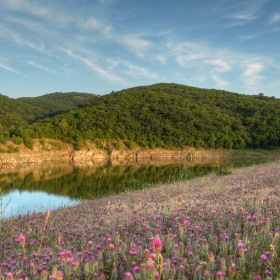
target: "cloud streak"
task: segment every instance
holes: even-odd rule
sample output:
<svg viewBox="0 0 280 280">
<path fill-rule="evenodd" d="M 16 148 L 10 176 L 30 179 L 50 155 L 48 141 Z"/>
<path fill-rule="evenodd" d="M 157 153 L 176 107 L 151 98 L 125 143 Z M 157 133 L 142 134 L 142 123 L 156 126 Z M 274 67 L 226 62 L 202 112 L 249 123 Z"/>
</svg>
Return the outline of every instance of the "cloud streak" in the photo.
<svg viewBox="0 0 280 280">
<path fill-rule="evenodd" d="M 5 64 L 1 62 L 0 63 L 0 68 L 4 69 L 15 74 L 23 76 L 25 76 L 12 68 L 13 67 L 8 66 Z"/>
<path fill-rule="evenodd" d="M 36 62 L 30 61 L 29 60 L 28 64 L 36 68 L 38 68 L 45 71 L 55 74 L 57 74 L 57 72 L 48 68 L 45 67 L 41 65 L 34 63 Z"/>
<path fill-rule="evenodd" d="M 109 60 L 109 61 L 111 64 L 110 68 L 111 70 L 117 68 L 126 75 L 128 76 L 132 76 L 136 77 L 137 76 L 141 76 L 146 78 L 150 80 L 156 80 L 158 77 L 159 76 L 155 73 L 154 73 L 143 67 L 136 66 L 135 64 L 125 61 L 120 60 L 116 61 Z M 124 67 L 124 68 L 122 67 L 123 65 Z"/>
<path fill-rule="evenodd" d="M 280 23 L 280 13 L 278 12 L 279 13 L 275 13 L 270 17 L 269 21 L 269 24 L 275 24 Z"/>
<path fill-rule="evenodd" d="M 232 27 L 238 25 L 243 25 L 251 21 L 255 20 L 261 15 L 263 7 L 268 0 L 255 0 L 253 1 L 249 0 L 245 0 L 241 2 L 232 2 L 235 4 L 229 5 L 228 5 L 225 9 L 223 5 L 223 10 L 221 14 L 223 14 L 223 17 L 231 19 L 238 20 L 238 21 L 229 25 L 228 27 Z"/>
<path fill-rule="evenodd" d="M 73 52 L 72 50 L 68 49 L 61 48 L 61 52 L 62 51 L 68 55 L 69 57 L 82 62 L 88 67 L 92 70 L 97 73 L 103 78 L 114 82 L 117 82 L 126 83 L 122 80 L 124 79 L 119 78 L 119 77 L 112 74 L 108 71 L 105 70 L 96 64 L 94 63 L 88 58 L 83 57 L 74 53 Z"/>
</svg>

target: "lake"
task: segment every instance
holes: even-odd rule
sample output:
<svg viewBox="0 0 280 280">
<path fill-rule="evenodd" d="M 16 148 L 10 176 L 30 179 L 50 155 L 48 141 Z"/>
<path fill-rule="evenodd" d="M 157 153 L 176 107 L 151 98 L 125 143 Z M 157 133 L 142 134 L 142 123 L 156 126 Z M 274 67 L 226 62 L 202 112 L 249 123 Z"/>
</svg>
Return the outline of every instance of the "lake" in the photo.
<svg viewBox="0 0 280 280">
<path fill-rule="evenodd" d="M 4 217 L 8 217 L 18 215 L 23 215 L 31 211 L 47 211 L 47 210 L 78 203 L 84 200 L 97 198 L 116 194 L 121 192 L 130 191 L 141 189 L 152 185 L 189 179 L 198 176 L 202 176 L 213 171 L 213 165 L 216 159 L 204 159 L 206 160 L 180 161 L 160 160 L 152 163 L 140 164 L 134 161 L 127 165 L 113 165 L 109 162 L 101 164 L 91 162 L 87 162 L 83 164 L 75 165 L 69 162 L 46 163 L 41 165 L 1 166 L 0 173 L 0 184 L 1 192 L 5 192 L 0 200 L 0 211 Z M 245 166 L 261 163 L 269 161 L 269 159 L 257 159 L 219 160 L 221 168 L 229 168 Z"/>
</svg>

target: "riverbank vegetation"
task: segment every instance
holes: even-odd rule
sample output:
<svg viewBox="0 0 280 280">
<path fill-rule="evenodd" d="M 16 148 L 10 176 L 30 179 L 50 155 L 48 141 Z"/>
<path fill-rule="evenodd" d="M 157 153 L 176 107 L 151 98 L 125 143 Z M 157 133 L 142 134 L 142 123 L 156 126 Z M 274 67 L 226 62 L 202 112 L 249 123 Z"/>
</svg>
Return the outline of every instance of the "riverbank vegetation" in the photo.
<svg viewBox="0 0 280 280">
<path fill-rule="evenodd" d="M 47 138 L 60 140 L 74 145 L 77 150 L 82 149 L 86 140 L 93 142 L 97 147 L 110 150 L 123 148 L 132 149 L 136 146 L 143 148 L 154 148 L 159 147 L 168 149 L 190 147 L 213 149 L 223 148 L 228 149 L 253 149 L 260 148 L 265 149 L 278 148 L 280 144 L 280 100 L 273 97 L 268 97 L 261 94 L 251 96 L 212 89 L 203 89 L 175 84 L 166 84 L 162 83 L 149 86 L 142 86 L 111 93 L 103 96 L 93 96 L 84 102 L 75 105 L 70 111 L 62 113 L 58 111 L 52 113 L 56 116 L 41 117 L 37 120 L 29 121 L 29 125 L 23 126 L 21 122 L 6 131 L 3 123 L 0 135 L 0 141 L 6 141 L 14 137 L 18 137 L 30 143 L 29 139 L 40 138 Z M 20 101 L 29 102 L 29 106 L 36 106 L 37 102 L 21 97 Z"/>
<path fill-rule="evenodd" d="M 118 195 L 82 203 L 78 205 L 40 213 L 32 213 L 2 221 L 0 236 L 2 246 L 0 250 L 1 268 L 1 278 L 6 279 L 140 279 L 263 279 L 276 279 L 280 277 L 280 236 L 280 198 L 280 171 L 279 162 L 275 162 L 233 170 L 232 174 L 221 176 L 213 174 L 188 181 L 169 184 L 138 191 L 122 193 Z"/>
</svg>

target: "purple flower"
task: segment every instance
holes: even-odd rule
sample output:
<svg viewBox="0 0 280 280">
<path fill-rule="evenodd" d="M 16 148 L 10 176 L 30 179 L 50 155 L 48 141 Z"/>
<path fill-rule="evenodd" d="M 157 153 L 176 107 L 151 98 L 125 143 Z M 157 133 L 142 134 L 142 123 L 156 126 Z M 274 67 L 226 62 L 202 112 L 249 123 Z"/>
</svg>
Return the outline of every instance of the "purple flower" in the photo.
<svg viewBox="0 0 280 280">
<path fill-rule="evenodd" d="M 267 262 L 268 258 L 265 254 L 262 254 L 260 258 L 261 262 L 263 263 Z"/>
</svg>

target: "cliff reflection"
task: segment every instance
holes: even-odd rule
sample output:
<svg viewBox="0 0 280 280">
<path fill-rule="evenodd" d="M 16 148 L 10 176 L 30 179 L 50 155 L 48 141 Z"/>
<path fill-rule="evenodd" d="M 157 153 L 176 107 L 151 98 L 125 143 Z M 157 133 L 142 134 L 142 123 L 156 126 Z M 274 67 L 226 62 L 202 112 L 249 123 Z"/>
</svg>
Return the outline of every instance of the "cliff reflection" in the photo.
<svg viewBox="0 0 280 280">
<path fill-rule="evenodd" d="M 44 165 L 22 166 L 13 167 L 7 166 L 1 168 L 0 173 L 0 183 L 2 191 L 7 195 L 14 190 L 33 192 L 42 191 L 50 195 L 55 195 L 64 196 L 73 199 L 91 199 L 114 194 L 128 190 L 140 189 L 152 184 L 156 184 L 188 179 L 206 174 L 211 172 L 214 160 L 201 162 L 177 162 L 165 164 L 164 162 L 157 162 L 157 164 L 146 164 L 130 163 L 130 165 L 114 165 L 110 162 L 103 164 L 96 164 L 92 162 L 86 164 L 77 166 L 70 163 L 59 163 Z M 245 162 L 243 159 L 241 162 L 221 162 L 221 166 L 236 166 L 252 164 L 252 161 Z"/>
</svg>

